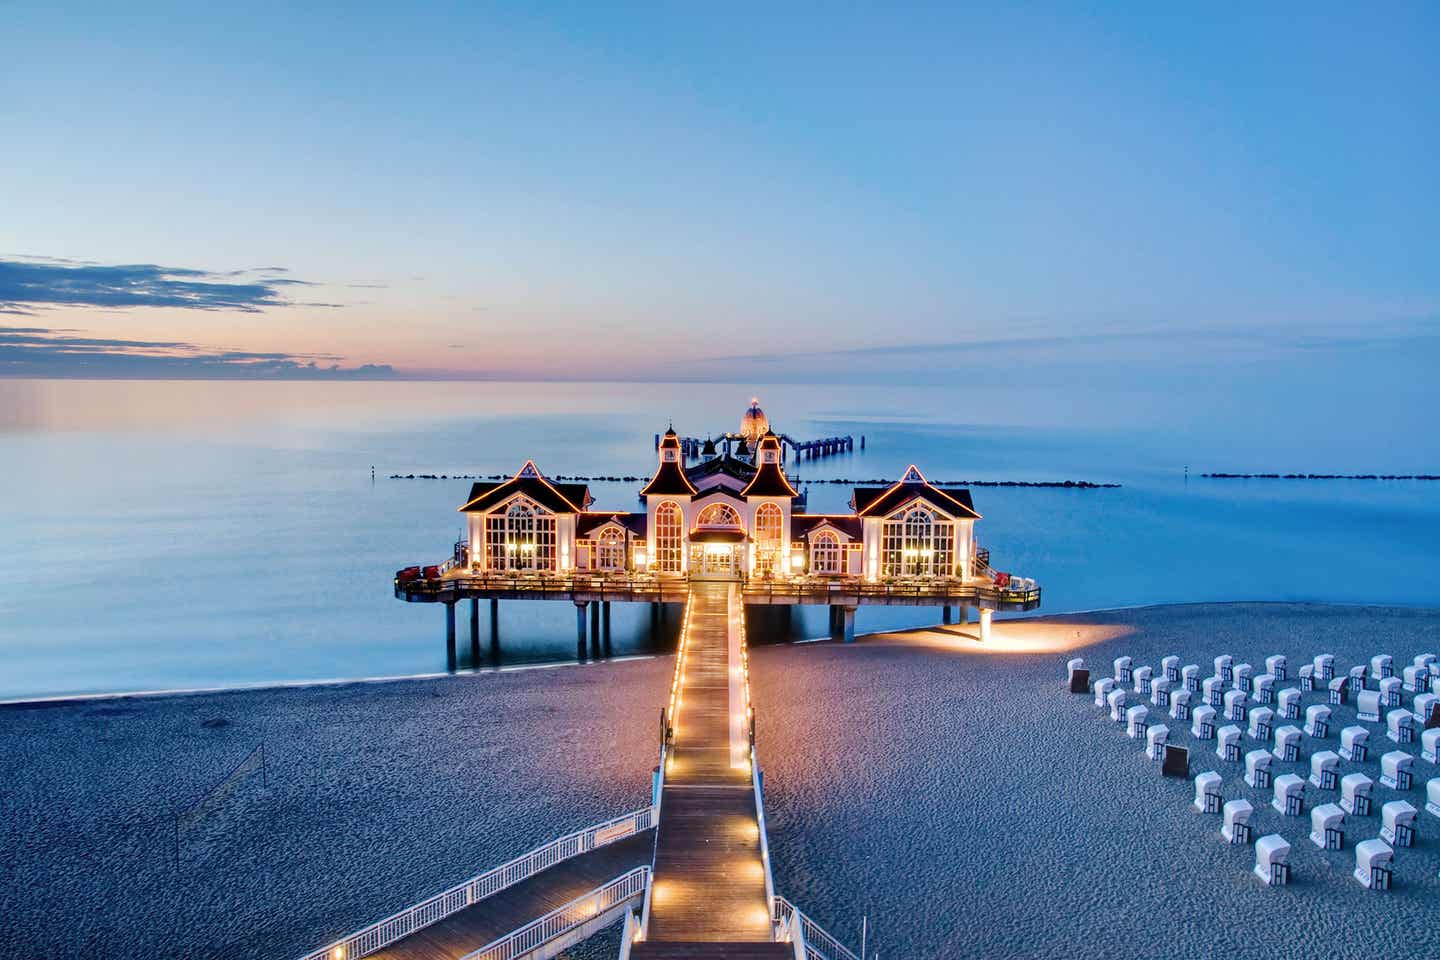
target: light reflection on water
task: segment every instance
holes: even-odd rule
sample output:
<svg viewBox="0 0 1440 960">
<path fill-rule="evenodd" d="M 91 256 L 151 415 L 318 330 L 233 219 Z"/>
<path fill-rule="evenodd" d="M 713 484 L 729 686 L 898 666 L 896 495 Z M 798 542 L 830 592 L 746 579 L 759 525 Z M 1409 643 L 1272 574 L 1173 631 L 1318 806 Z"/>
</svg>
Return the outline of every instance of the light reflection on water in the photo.
<svg viewBox="0 0 1440 960">
<path fill-rule="evenodd" d="M 1297 599 L 1434 605 L 1439 582 L 1440 484 L 1185 480 L 1184 469 L 1287 469 L 1286 461 L 1235 462 L 1220 429 L 1211 440 L 1079 429 L 1049 430 L 968 424 L 970 407 L 942 388 L 859 387 L 839 393 L 809 387 L 671 384 L 52 382 L 0 381 L 0 663 L 0 696 L 180 687 L 443 670 L 443 608 L 399 603 L 390 594 L 390 576 L 399 566 L 443 558 L 462 527 L 458 513 L 468 480 L 388 480 L 389 473 L 510 473 L 529 456 L 550 474 L 641 475 L 653 464 L 653 435 L 670 421 L 690 435 L 732 429 L 751 393 L 759 393 L 777 428 L 798 436 L 865 434 L 866 450 L 798 465 L 801 480 L 894 478 L 913 460 L 934 480 L 1083 479 L 1122 482 L 1119 490 L 976 488 L 980 535 L 996 566 L 1039 579 L 1048 612 L 1176 600 Z M 505 602 L 501 606 L 501 652 L 506 662 L 575 657 L 575 617 L 570 604 Z M 665 650 L 673 640 L 651 638 L 645 606 L 616 604 L 611 621 L 615 654 Z M 818 636 L 826 630 L 823 611 L 756 615 L 753 638 Z M 939 619 L 925 608 L 863 608 L 861 630 L 923 625 Z M 594 483 L 598 507 L 635 507 L 634 484 Z M 810 510 L 844 509 L 848 487 L 811 483 Z M 1331 457 L 1323 465 L 1333 470 L 1425 470 L 1426 464 L 1345 463 Z M 482 660 L 489 661 L 488 609 L 481 607 Z M 467 617 L 460 613 L 460 654 L 468 659 Z M 1294 456 L 1277 437 L 1274 457 Z"/>
</svg>

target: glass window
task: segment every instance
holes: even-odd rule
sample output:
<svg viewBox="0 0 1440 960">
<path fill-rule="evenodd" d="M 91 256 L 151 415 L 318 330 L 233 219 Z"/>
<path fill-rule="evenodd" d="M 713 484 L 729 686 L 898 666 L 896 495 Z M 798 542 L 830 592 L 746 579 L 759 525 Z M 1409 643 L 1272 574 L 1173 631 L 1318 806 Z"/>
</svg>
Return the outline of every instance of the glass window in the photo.
<svg viewBox="0 0 1440 960">
<path fill-rule="evenodd" d="M 739 515 L 735 509 L 726 503 L 716 503 L 706 506 L 697 517 L 696 527 L 731 527 L 738 528 L 742 525 Z"/>
<path fill-rule="evenodd" d="M 528 500 L 518 498 L 505 511 L 488 514 L 486 518 L 486 543 L 490 570 L 555 570 L 556 546 L 556 521 L 554 515 Z"/>
<path fill-rule="evenodd" d="M 595 543 L 596 555 L 595 565 L 597 569 L 606 570 L 618 570 L 624 568 L 624 550 L 625 540 L 623 532 L 615 527 L 611 526 L 604 529 Z"/>
<path fill-rule="evenodd" d="M 681 571 L 683 527 L 682 513 L 679 505 L 672 501 L 665 501 L 657 507 L 655 515 L 656 530 L 655 534 L 656 552 L 655 561 L 656 567 L 660 572 L 677 573 Z"/>
<path fill-rule="evenodd" d="M 822 531 L 811 538 L 811 572 L 818 574 L 837 574 L 842 572 L 841 563 L 841 552 L 837 535 L 828 531 Z"/>
<path fill-rule="evenodd" d="M 780 547 L 782 538 L 783 514 L 779 507 L 772 503 L 765 503 L 758 508 L 755 519 L 754 542 L 756 553 L 756 572 L 762 574 L 774 570 L 779 561 Z"/>
</svg>

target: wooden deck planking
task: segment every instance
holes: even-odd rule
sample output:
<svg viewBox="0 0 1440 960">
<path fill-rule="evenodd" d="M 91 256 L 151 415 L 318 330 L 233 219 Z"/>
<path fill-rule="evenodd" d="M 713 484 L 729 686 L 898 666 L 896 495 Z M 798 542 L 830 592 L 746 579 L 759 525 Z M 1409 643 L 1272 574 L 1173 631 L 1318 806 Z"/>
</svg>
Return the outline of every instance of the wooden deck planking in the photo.
<svg viewBox="0 0 1440 960">
<path fill-rule="evenodd" d="M 656 832 L 649 830 L 564 861 L 415 933 L 368 957 L 388 960 L 455 960 L 501 937 L 633 869 L 651 862 Z"/>
<path fill-rule="evenodd" d="M 674 767 L 667 769 L 657 843 L 648 934 L 641 956 L 698 955 L 655 952 L 665 945 L 704 942 L 754 945 L 771 941 L 771 928 L 760 849 L 758 819 L 750 772 L 730 764 L 729 650 L 726 643 L 730 585 L 721 583 L 693 583 L 689 643 L 673 750 Z M 714 957 L 773 955 L 719 952 Z"/>
</svg>

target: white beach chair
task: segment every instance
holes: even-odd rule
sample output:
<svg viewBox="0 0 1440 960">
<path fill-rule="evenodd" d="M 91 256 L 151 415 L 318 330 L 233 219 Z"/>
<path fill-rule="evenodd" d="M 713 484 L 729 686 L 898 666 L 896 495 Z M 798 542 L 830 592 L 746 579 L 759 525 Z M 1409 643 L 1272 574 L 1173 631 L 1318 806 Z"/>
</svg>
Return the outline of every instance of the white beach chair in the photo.
<svg viewBox="0 0 1440 960">
<path fill-rule="evenodd" d="M 1339 753 L 1342 758 L 1351 762 L 1362 763 L 1367 759 L 1369 731 L 1364 727 L 1353 725 L 1344 728 L 1341 732 L 1341 744 Z"/>
<path fill-rule="evenodd" d="M 1153 676 L 1153 672 L 1151 668 L 1147 666 L 1140 666 L 1132 671 L 1133 678 L 1134 682 L 1133 691 L 1140 696 L 1148 696 L 1150 692 L 1150 684 Z"/>
<path fill-rule="evenodd" d="M 1251 696 L 1254 701 L 1261 704 L 1270 704 L 1273 700 L 1276 678 L 1273 674 L 1266 673 L 1255 676 L 1251 682 Z"/>
<path fill-rule="evenodd" d="M 1402 683 L 1399 677 L 1389 676 L 1379 681 L 1379 689 L 1381 705 L 1387 709 L 1400 706 L 1402 702 Z"/>
<path fill-rule="evenodd" d="M 1398 744 L 1406 744 L 1414 742 L 1415 736 L 1415 716 L 1405 709 L 1401 707 L 1390 711 L 1386 716 L 1387 732 L 1387 738 Z"/>
<path fill-rule="evenodd" d="M 1312 661 L 1313 670 L 1316 682 L 1328 683 L 1334 676 L 1334 667 L 1335 659 L 1332 654 L 1317 654 Z"/>
<path fill-rule="evenodd" d="M 1423 728 L 1430 726 L 1433 711 L 1440 709 L 1440 695 L 1429 692 L 1423 692 L 1415 695 L 1413 699 L 1411 708 L 1417 719 L 1417 723 Z"/>
<path fill-rule="evenodd" d="M 1127 656 L 1122 656 L 1114 659 L 1113 664 L 1114 672 L 1113 676 L 1117 684 L 1123 686 L 1128 685 L 1132 679 L 1133 661 L 1131 657 Z"/>
<path fill-rule="evenodd" d="M 1427 796 L 1426 811 L 1440 819 L 1440 776 L 1427 781 Z"/>
<path fill-rule="evenodd" d="M 1182 668 L 1181 675 L 1182 681 L 1186 690 L 1193 692 L 1199 692 L 1200 688 L 1200 684 L 1199 665 L 1191 664 Z"/>
<path fill-rule="evenodd" d="M 1395 848 L 1407 848 L 1413 846 L 1417 811 L 1413 805 L 1403 799 L 1385 803 L 1382 808 L 1382 821 L 1381 838 Z"/>
<path fill-rule="evenodd" d="M 1328 684 L 1328 702 L 1332 705 L 1344 705 L 1349 702 L 1351 695 L 1350 681 L 1346 678 L 1334 678 Z"/>
<path fill-rule="evenodd" d="M 1421 738 L 1421 759 L 1432 764 L 1440 764 L 1440 727 L 1427 729 L 1423 732 Z"/>
<path fill-rule="evenodd" d="M 1285 720 L 1296 720 L 1300 718 L 1300 711 L 1302 694 L 1300 689 L 1291 687 L 1281 690 L 1277 696 L 1277 701 L 1280 717 Z"/>
<path fill-rule="evenodd" d="M 1246 717 L 1246 694 L 1244 690 L 1233 689 L 1226 692 L 1223 699 L 1224 707 L 1224 715 L 1227 720 L 1234 722 L 1243 722 Z"/>
<path fill-rule="evenodd" d="M 1208 677 L 1202 683 L 1203 699 L 1206 704 L 1217 709 L 1222 708 L 1225 689 L 1224 681 L 1217 677 Z"/>
<path fill-rule="evenodd" d="M 1193 736 L 1198 739 L 1205 740 L 1212 739 L 1215 735 L 1216 711 L 1207 705 L 1198 707 L 1193 710 L 1191 731 Z"/>
<path fill-rule="evenodd" d="M 1245 780 L 1251 787 L 1262 790 L 1270 790 L 1272 785 L 1272 766 L 1275 756 L 1265 749 L 1248 751 L 1245 758 L 1246 766 Z"/>
<path fill-rule="evenodd" d="M 1403 668 L 1402 673 L 1403 687 L 1406 692 L 1413 693 L 1426 692 L 1429 688 L 1429 672 L 1428 667 L 1422 667 L 1411 665 Z"/>
<path fill-rule="evenodd" d="M 1293 762 L 1299 759 L 1299 750 L 1301 739 L 1301 729 L 1291 725 L 1279 727 L 1275 732 L 1275 744 L 1273 752 L 1278 759 L 1283 762 Z"/>
<path fill-rule="evenodd" d="M 1163 761 L 1169 734 L 1169 727 L 1163 724 L 1156 724 L 1148 727 L 1146 734 L 1146 755 L 1153 761 Z"/>
<path fill-rule="evenodd" d="M 1231 686 L 1236 690 L 1248 693 L 1254 672 L 1253 666 L 1249 662 L 1233 665 Z"/>
<path fill-rule="evenodd" d="M 1172 692 L 1170 696 L 1170 718 L 1178 720 L 1190 720 L 1191 701 L 1192 695 L 1191 691 L 1183 689 Z"/>
<path fill-rule="evenodd" d="M 1336 804 L 1328 803 L 1316 807 L 1311 811 L 1312 829 L 1310 840 L 1322 850 L 1338 850 L 1343 848 L 1344 836 L 1344 811 Z"/>
<path fill-rule="evenodd" d="M 1377 681 L 1394 676 L 1393 657 L 1387 654 L 1379 654 L 1371 658 L 1370 667 L 1370 675 L 1372 679 Z"/>
<path fill-rule="evenodd" d="M 1095 706 L 1103 708 L 1108 706 L 1108 698 L 1110 693 L 1116 689 L 1116 682 L 1110 678 L 1101 678 L 1096 681 L 1094 685 L 1094 698 Z"/>
<path fill-rule="evenodd" d="M 1180 660 L 1179 656 L 1169 655 L 1162 658 L 1161 662 L 1162 674 L 1166 680 L 1170 681 L 1172 684 L 1180 681 Z"/>
<path fill-rule="evenodd" d="M 1275 712 L 1269 708 L 1261 706 L 1250 709 L 1248 735 L 1251 739 L 1268 743 L 1273 735 Z"/>
<path fill-rule="evenodd" d="M 1269 656 L 1265 659 L 1266 672 L 1274 676 L 1276 680 L 1282 682 L 1288 679 L 1288 662 L 1286 656 L 1278 654 Z"/>
<path fill-rule="evenodd" d="M 1315 687 L 1317 672 L 1313 664 L 1305 664 L 1300 666 L 1297 673 L 1300 689 L 1304 692 L 1311 692 Z"/>
<path fill-rule="evenodd" d="M 1229 685 L 1233 678 L 1233 657 L 1227 654 L 1223 654 L 1214 658 L 1214 676 L 1222 681 L 1223 685 Z"/>
<path fill-rule="evenodd" d="M 1377 691 L 1366 691 L 1360 693 L 1356 699 L 1357 719 L 1363 722 L 1379 722 L 1381 714 L 1380 695 Z"/>
<path fill-rule="evenodd" d="M 1381 757 L 1381 774 L 1380 783 L 1384 786 L 1399 791 L 1407 791 L 1412 788 L 1414 758 L 1402 751 L 1389 751 Z"/>
<path fill-rule="evenodd" d="M 1391 863 L 1393 859 L 1393 850 L 1381 839 L 1370 839 L 1356 845 L 1356 866 L 1353 875 L 1366 889 L 1385 890 L 1390 889 L 1391 873 Z"/>
<path fill-rule="evenodd" d="M 1169 708 L 1172 686 L 1172 681 L 1164 677 L 1157 677 L 1150 682 L 1150 701 L 1153 706 L 1164 708 Z"/>
<path fill-rule="evenodd" d="M 1067 663 L 1067 681 L 1073 681 L 1073 677 L 1077 670 L 1084 669 L 1085 664 L 1083 658 L 1072 658 Z"/>
<path fill-rule="evenodd" d="M 1148 727 L 1148 708 L 1143 705 L 1134 705 L 1125 710 L 1125 717 L 1128 736 L 1132 739 L 1145 740 Z"/>
<path fill-rule="evenodd" d="M 1321 751 L 1311 756 L 1311 772 L 1309 778 L 1309 783 L 1321 790 L 1333 790 L 1338 788 L 1338 770 L 1340 758 L 1338 754 L 1332 751 Z"/>
<path fill-rule="evenodd" d="M 1109 706 L 1111 719 L 1116 722 L 1124 723 L 1127 719 L 1125 714 L 1126 708 L 1126 692 L 1122 689 L 1115 689 L 1110 692 L 1107 698 L 1107 702 Z"/>
<path fill-rule="evenodd" d="M 1325 739 L 1328 735 L 1329 720 L 1331 715 L 1331 708 L 1325 705 L 1317 704 L 1307 708 L 1304 729 L 1305 734 L 1316 739 Z"/>
<path fill-rule="evenodd" d="M 1223 824 L 1220 832 L 1225 842 L 1238 845 L 1249 844 L 1251 837 L 1250 821 L 1254 811 L 1250 802 L 1242 798 L 1226 801 L 1222 808 Z"/>
<path fill-rule="evenodd" d="M 1230 762 L 1239 762 L 1241 758 L 1241 741 L 1242 731 L 1240 727 L 1233 725 L 1227 725 L 1218 729 L 1216 735 L 1216 754 L 1223 760 Z"/>
<path fill-rule="evenodd" d="M 1270 834 L 1261 837 L 1256 843 L 1256 860 L 1253 872 L 1265 883 L 1272 886 L 1288 884 L 1289 879 L 1289 870 L 1288 859 L 1291 847 L 1283 837 L 1277 834 Z"/>
<path fill-rule="evenodd" d="M 1368 816 L 1370 811 L 1373 787 L 1373 780 L 1363 773 L 1348 773 L 1341 781 L 1341 790 L 1340 807 L 1348 813 L 1357 816 Z"/>
<path fill-rule="evenodd" d="M 1301 816 L 1303 812 L 1305 783 L 1298 775 L 1286 773 L 1274 778 L 1272 787 L 1273 793 L 1272 808 L 1286 816 Z"/>
<path fill-rule="evenodd" d="M 1348 675 L 1349 690 L 1352 696 L 1366 688 L 1366 677 L 1367 673 L 1365 665 L 1359 664 L 1350 668 Z"/>
<path fill-rule="evenodd" d="M 1195 798 L 1192 804 L 1196 810 L 1203 813 L 1219 813 L 1222 805 L 1221 792 L 1222 776 L 1216 771 L 1207 771 L 1197 775 L 1195 779 Z"/>
</svg>

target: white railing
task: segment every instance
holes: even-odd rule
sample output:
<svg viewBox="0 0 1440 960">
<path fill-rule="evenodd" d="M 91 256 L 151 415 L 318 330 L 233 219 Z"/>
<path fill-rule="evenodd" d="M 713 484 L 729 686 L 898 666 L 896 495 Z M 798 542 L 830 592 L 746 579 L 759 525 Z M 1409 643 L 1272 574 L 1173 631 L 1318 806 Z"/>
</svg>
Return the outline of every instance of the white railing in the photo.
<svg viewBox="0 0 1440 960">
<path fill-rule="evenodd" d="M 807 960 L 860 960 L 856 955 L 782 896 L 773 897 L 774 910 L 772 918 L 777 926 L 789 925 L 793 917 L 798 917 L 801 925 Z"/>
<path fill-rule="evenodd" d="M 554 911 L 465 956 L 460 960 L 512 960 L 572 931 L 641 895 L 649 887 L 650 867 L 641 866 L 574 900 Z"/>
<path fill-rule="evenodd" d="M 506 888 L 565 860 L 650 829 L 657 821 L 655 808 L 651 806 L 562 837 L 491 870 L 344 937 L 320 949 L 304 955 L 303 960 L 358 960 Z"/>
</svg>

